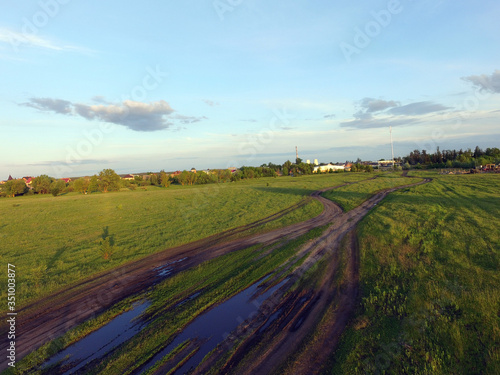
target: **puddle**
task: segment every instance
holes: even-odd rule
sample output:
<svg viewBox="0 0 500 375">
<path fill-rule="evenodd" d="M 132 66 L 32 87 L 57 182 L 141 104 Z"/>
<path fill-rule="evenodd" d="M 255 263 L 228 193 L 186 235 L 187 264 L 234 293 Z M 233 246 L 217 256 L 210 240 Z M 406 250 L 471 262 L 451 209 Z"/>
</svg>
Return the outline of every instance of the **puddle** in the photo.
<svg viewBox="0 0 500 375">
<path fill-rule="evenodd" d="M 174 374 L 183 374 L 198 366 L 202 359 L 220 343 L 226 338 L 228 334 L 236 329 L 238 325 L 258 311 L 258 307 L 279 288 L 286 283 L 287 278 L 280 283 L 253 299 L 250 298 L 258 291 L 262 279 L 246 289 L 223 303 L 217 306 L 198 317 L 190 324 L 175 338 L 175 340 L 150 360 L 139 372 L 146 372 L 171 351 L 184 341 L 197 338 L 204 340 L 198 351 L 184 365 L 174 372 Z"/>
<path fill-rule="evenodd" d="M 164 278 L 168 276 L 172 273 L 173 269 L 172 265 L 185 261 L 189 257 L 185 257 L 183 258 L 169 262 L 161 266 L 154 268 L 154 272 L 156 272 L 156 276 L 161 277 L 159 278 Z"/>
<path fill-rule="evenodd" d="M 77 371 L 92 361 L 103 356 L 138 333 L 145 325 L 140 319 L 136 319 L 151 305 L 150 301 L 140 303 L 136 303 L 132 309 L 121 314 L 99 329 L 91 333 L 54 356 L 42 365 L 42 370 L 49 366 L 57 364 L 62 367 L 69 368 L 64 374 L 70 374 Z"/>
<path fill-rule="evenodd" d="M 280 309 L 277 311 L 269 317 L 265 324 L 258 330 L 258 334 L 260 334 L 266 330 L 283 312 L 283 309 Z"/>
</svg>

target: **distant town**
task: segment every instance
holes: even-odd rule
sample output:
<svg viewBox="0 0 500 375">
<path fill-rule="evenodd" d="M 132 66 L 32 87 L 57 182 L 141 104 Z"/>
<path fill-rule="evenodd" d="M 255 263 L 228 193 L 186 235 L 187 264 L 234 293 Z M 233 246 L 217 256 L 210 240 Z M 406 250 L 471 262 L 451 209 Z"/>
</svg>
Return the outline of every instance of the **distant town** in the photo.
<svg viewBox="0 0 500 375">
<path fill-rule="evenodd" d="M 364 161 L 358 159 L 354 162 L 348 161 L 341 163 L 319 163 L 318 159 L 302 161 L 296 149 L 296 158 L 293 164 L 289 159 L 281 165 L 272 163 L 264 164 L 258 167 L 245 166 L 220 169 L 208 169 L 198 170 L 194 168 L 186 170 L 118 174 L 112 169 L 105 169 L 92 176 L 83 176 L 56 178 L 47 175 L 16 177 L 9 175 L 7 179 L 0 181 L 0 197 L 12 197 L 28 194 L 51 194 L 55 196 L 64 193 L 76 191 L 85 194 L 99 191 L 103 192 L 117 191 L 123 188 L 128 189 L 133 189 L 150 185 L 167 187 L 172 184 L 185 185 L 220 183 L 264 177 L 296 176 L 313 174 L 355 172 L 369 172 L 395 169 L 399 170 L 420 169 L 426 168 L 443 170 L 443 173 L 471 173 L 500 172 L 500 148 L 489 148 L 483 150 L 477 146 L 474 150 L 446 150 L 440 151 L 438 147 L 436 152 L 431 154 L 424 151 L 415 150 L 407 156 L 395 158 L 390 160 Z"/>
</svg>

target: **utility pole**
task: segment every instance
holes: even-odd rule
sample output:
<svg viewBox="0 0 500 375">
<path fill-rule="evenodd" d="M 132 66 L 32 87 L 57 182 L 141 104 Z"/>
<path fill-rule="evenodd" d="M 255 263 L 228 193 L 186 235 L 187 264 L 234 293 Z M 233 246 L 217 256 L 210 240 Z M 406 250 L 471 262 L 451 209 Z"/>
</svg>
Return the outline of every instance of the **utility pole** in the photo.
<svg viewBox="0 0 500 375">
<path fill-rule="evenodd" d="M 390 138 L 391 146 L 392 164 L 394 169 L 395 164 L 394 163 L 394 152 L 393 147 L 392 130 L 392 126 L 390 126 Z"/>
</svg>

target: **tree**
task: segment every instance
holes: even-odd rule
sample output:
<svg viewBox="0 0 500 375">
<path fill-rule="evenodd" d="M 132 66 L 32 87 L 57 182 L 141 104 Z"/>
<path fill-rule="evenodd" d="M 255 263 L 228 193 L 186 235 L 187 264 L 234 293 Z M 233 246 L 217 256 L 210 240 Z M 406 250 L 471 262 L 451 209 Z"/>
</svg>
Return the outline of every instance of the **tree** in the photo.
<svg viewBox="0 0 500 375">
<path fill-rule="evenodd" d="M 99 174 L 99 187 L 103 192 L 114 191 L 119 190 L 120 186 L 120 182 L 121 178 L 116 173 L 113 169 L 103 169 Z"/>
<path fill-rule="evenodd" d="M 160 170 L 159 183 L 164 187 L 169 187 L 171 182 L 170 183 L 170 178 L 164 170 L 162 170 L 161 172 Z"/>
<path fill-rule="evenodd" d="M 93 175 L 90 179 L 88 188 L 88 192 L 93 193 L 91 192 L 95 192 L 99 190 L 99 180 L 97 176 L 98 175 Z"/>
<path fill-rule="evenodd" d="M 292 171 L 292 167 L 293 165 L 290 160 L 287 160 L 282 166 L 283 175 L 286 176 L 288 176 Z"/>
<path fill-rule="evenodd" d="M 88 189 L 89 189 L 90 182 L 91 181 L 85 178 L 80 178 L 76 180 L 75 179 L 73 186 L 75 191 L 81 192 L 83 194 L 87 194 Z"/>
<path fill-rule="evenodd" d="M 158 185 L 159 183 L 159 179 L 157 174 L 153 173 L 149 175 L 152 177 L 150 177 L 150 181 L 151 185 Z"/>
<path fill-rule="evenodd" d="M 15 197 L 16 195 L 20 195 L 24 194 L 28 191 L 28 187 L 26 185 L 24 180 L 22 179 L 11 179 L 13 180 L 9 180 L 4 184 L 2 185 L 2 189 L 4 193 L 8 196 Z"/>
<path fill-rule="evenodd" d="M 50 177 L 47 175 L 40 175 L 32 180 L 32 186 L 35 192 L 41 194 L 48 194 L 50 191 L 51 185 L 55 180 L 54 178 Z"/>
<path fill-rule="evenodd" d="M 54 197 L 61 193 L 66 186 L 66 185 L 65 181 L 61 180 L 55 180 L 50 186 L 50 191 L 51 193 Z"/>
<path fill-rule="evenodd" d="M 179 183 L 184 186 L 184 185 L 188 184 L 189 174 L 190 173 L 185 170 L 179 174 L 176 178 L 178 183 Z"/>
</svg>

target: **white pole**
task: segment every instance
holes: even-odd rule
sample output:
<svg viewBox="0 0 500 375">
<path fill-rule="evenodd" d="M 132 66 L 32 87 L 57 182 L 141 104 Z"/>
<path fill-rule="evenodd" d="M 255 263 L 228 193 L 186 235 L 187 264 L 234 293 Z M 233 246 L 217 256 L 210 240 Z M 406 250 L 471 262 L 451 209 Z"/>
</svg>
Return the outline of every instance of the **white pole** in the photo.
<svg viewBox="0 0 500 375">
<path fill-rule="evenodd" d="M 390 126 L 390 135 L 391 149 L 392 159 L 393 169 L 394 167 L 394 152 L 393 147 L 392 130 L 392 126 Z"/>
</svg>

